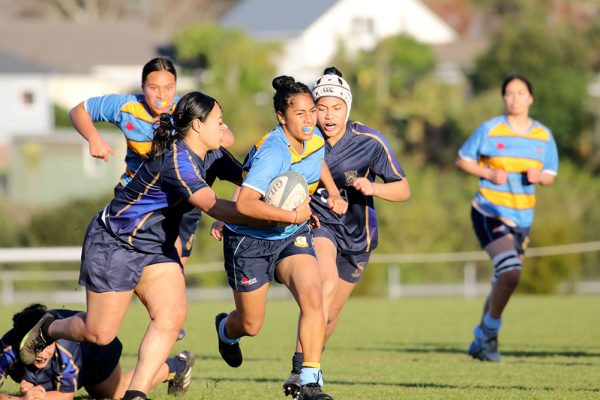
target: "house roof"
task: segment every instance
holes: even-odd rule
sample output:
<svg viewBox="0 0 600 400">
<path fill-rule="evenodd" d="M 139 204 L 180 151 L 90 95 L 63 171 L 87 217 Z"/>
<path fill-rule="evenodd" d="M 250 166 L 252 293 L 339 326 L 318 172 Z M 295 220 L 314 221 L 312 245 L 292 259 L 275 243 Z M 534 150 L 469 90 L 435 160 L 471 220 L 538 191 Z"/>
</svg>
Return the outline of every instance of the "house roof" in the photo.
<svg viewBox="0 0 600 400">
<path fill-rule="evenodd" d="M 159 54 L 159 48 L 169 42 L 161 34 L 136 21 L 100 21 L 81 24 L 67 21 L 35 19 L 20 19 L 16 20 L 2 20 L 0 24 L 0 52 L 10 55 L 27 63 L 40 65 L 64 73 L 88 73 L 95 65 L 141 65 Z"/>
<path fill-rule="evenodd" d="M 10 54 L 0 51 L 0 73 L 13 74 L 45 74 L 51 72 L 51 69 L 44 66 L 35 64 L 22 59 L 14 55 Z"/>
<path fill-rule="evenodd" d="M 265 39 L 279 39 L 296 35 L 304 30 L 326 11 L 332 7 L 339 0 L 314 0 L 292 1 L 268 0 L 246 0 L 241 2 L 227 13 L 221 21 L 222 26 L 230 28 L 242 28 L 256 38 Z"/>
</svg>

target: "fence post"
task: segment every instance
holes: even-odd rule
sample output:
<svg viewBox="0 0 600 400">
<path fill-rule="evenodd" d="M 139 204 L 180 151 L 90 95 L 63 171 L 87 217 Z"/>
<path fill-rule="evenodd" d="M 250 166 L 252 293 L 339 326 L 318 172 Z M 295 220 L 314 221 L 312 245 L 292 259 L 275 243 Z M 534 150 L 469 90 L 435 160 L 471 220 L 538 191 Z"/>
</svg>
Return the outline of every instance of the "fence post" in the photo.
<svg viewBox="0 0 600 400">
<path fill-rule="evenodd" d="M 388 298 L 397 298 L 401 296 L 401 286 L 400 267 L 395 264 L 388 266 Z"/>
<path fill-rule="evenodd" d="M 3 305 L 14 305 L 14 282 L 13 275 L 12 271 L 2 271 L 1 273 L 3 282 L 2 301 Z"/>
<path fill-rule="evenodd" d="M 464 297 L 469 298 L 476 296 L 477 287 L 476 276 L 476 264 L 473 262 L 468 262 L 464 264 Z"/>
</svg>

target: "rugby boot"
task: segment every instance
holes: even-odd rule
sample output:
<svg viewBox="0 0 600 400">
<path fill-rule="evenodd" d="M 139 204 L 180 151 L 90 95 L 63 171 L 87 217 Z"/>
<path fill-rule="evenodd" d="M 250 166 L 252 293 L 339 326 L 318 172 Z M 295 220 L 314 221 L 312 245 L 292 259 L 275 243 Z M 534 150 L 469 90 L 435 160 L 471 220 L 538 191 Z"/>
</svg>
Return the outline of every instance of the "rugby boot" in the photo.
<svg viewBox="0 0 600 400">
<path fill-rule="evenodd" d="M 185 363 L 185 367 L 181 373 L 176 373 L 173 379 L 168 382 L 168 394 L 170 395 L 179 396 L 185 394 L 187 390 L 191 383 L 192 369 L 195 361 L 195 357 L 193 353 L 188 350 L 184 350 L 175 357 L 177 358 Z"/>
<path fill-rule="evenodd" d="M 242 364 L 243 360 L 242 353 L 240 348 L 239 341 L 233 344 L 229 344 L 221 340 L 219 333 L 219 327 L 222 320 L 229 315 L 226 313 L 221 313 L 215 316 L 215 325 L 218 339 L 219 351 L 222 357 L 229 366 L 236 368 Z"/>
<path fill-rule="evenodd" d="M 298 400 L 333 400 L 333 397 L 327 394 L 322 391 L 322 387 L 317 383 L 310 383 L 302 386 L 299 395 Z"/>
<path fill-rule="evenodd" d="M 475 338 L 470 345 L 467 353 L 472 357 L 481 361 L 498 362 L 500 361 L 500 354 L 498 348 L 498 342 L 497 335 L 492 335 L 486 334 L 484 330 L 479 326 L 477 326 L 474 331 Z"/>
<path fill-rule="evenodd" d="M 283 385 L 283 389 L 285 396 L 290 395 L 292 399 L 297 399 L 300 393 L 301 386 L 300 383 L 300 372 L 294 369 L 292 370 L 290 375 L 284 383 Z"/>
<path fill-rule="evenodd" d="M 26 365 L 30 365 L 34 363 L 36 357 L 40 353 L 50 344 L 55 341 L 51 338 L 44 338 L 42 331 L 42 327 L 46 322 L 50 323 L 55 320 L 54 316 L 50 313 L 45 313 L 29 332 L 24 336 L 20 343 L 19 350 L 19 356 L 21 361 Z"/>
</svg>

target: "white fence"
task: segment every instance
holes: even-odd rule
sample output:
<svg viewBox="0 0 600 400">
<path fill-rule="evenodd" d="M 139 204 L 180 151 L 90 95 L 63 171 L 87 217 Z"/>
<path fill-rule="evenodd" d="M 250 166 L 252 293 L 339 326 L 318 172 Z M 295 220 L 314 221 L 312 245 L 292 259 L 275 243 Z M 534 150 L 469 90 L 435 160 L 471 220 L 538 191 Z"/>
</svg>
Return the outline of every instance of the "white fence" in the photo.
<svg viewBox="0 0 600 400">
<path fill-rule="evenodd" d="M 485 261 L 489 259 L 482 250 L 472 252 L 434 253 L 372 254 L 371 263 L 388 264 L 388 296 L 393 298 L 405 296 L 460 296 L 471 297 L 486 294 L 489 290 L 489 283 L 478 283 L 474 261 Z M 85 303 L 85 291 L 77 286 L 78 271 L 12 271 L 0 271 L 2 282 L 2 291 L 1 302 L 5 305 L 20 303 L 42 302 L 55 303 Z M 450 263 L 452 262 L 463 263 L 463 282 L 458 284 L 438 284 L 408 285 L 401 282 L 401 264 Z M 79 262 L 81 247 L 59 247 L 51 248 L 41 247 L 39 248 L 10 248 L 0 249 L 0 264 L 10 264 L 40 262 Z M 600 241 L 534 248 L 527 249 L 527 257 L 539 257 L 600 251 Z M 73 283 L 73 290 L 35 291 L 15 291 L 16 281 L 61 281 Z M 230 288 L 189 288 L 188 299 L 229 299 L 231 295 Z M 221 262 L 186 266 L 186 276 L 224 270 Z M 570 288 L 575 294 L 600 294 L 600 281 L 577 282 Z M 287 291 L 283 287 L 275 286 L 270 291 L 271 297 L 288 297 Z"/>
</svg>

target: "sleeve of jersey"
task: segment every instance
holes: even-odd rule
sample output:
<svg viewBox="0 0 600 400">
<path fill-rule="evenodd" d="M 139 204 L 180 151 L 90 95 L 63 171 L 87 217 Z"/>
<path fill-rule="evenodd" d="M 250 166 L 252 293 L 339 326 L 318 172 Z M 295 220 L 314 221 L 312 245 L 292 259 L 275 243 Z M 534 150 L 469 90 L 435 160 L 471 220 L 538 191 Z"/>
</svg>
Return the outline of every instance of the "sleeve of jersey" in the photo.
<svg viewBox="0 0 600 400">
<path fill-rule="evenodd" d="M 127 102 L 128 96 L 126 95 L 111 94 L 103 96 L 89 98 L 84 103 L 86 110 L 94 122 L 103 122 L 116 123 L 120 114 L 121 107 Z"/>
<path fill-rule="evenodd" d="M 551 134 L 548 144 L 547 142 L 547 148 L 545 154 L 543 167 L 542 171 L 549 174 L 556 175 L 558 174 L 558 169 L 559 163 L 557 146 L 555 141 Z"/>
<path fill-rule="evenodd" d="M 376 141 L 375 148 L 370 168 L 376 175 L 382 178 L 384 182 L 393 182 L 402 180 L 405 176 L 405 173 L 400 165 L 386 140 L 379 134 Z"/>
<path fill-rule="evenodd" d="M 174 145 L 174 150 L 171 156 L 167 157 L 163 166 L 162 173 L 162 180 L 166 191 L 170 191 L 182 196 L 187 199 L 195 192 L 208 186 L 200 174 L 199 170 L 194 164 L 192 159 L 188 153 L 180 149 Z"/>
<path fill-rule="evenodd" d="M 10 369 L 17 361 L 17 355 L 16 351 L 9 343 L 8 337 L 8 333 L 0 339 L 0 387 L 2 386 L 7 376 Z"/>
<path fill-rule="evenodd" d="M 242 179 L 242 166 L 240 162 L 229 152 L 223 148 L 220 148 L 222 156 L 219 159 L 216 166 L 217 168 L 217 177 L 221 180 L 223 180 L 235 183 L 241 183 Z"/>
<path fill-rule="evenodd" d="M 77 391 L 79 383 L 78 382 L 80 370 L 82 366 L 82 360 L 81 347 L 78 345 L 68 348 L 64 347 L 60 342 L 57 342 L 57 350 L 60 354 L 60 360 L 61 370 L 57 377 L 57 381 L 56 385 L 57 391 L 64 393 L 72 393 Z"/>
<path fill-rule="evenodd" d="M 253 158 L 246 162 L 245 168 L 249 168 L 248 169 L 243 185 L 248 187 L 258 192 L 262 195 L 266 194 L 267 187 L 274 178 L 284 172 L 288 171 L 290 167 L 291 155 L 288 149 L 277 148 L 271 145 L 267 142 L 262 145 L 254 154 Z"/>
<path fill-rule="evenodd" d="M 459 150 L 458 154 L 460 158 L 470 161 L 478 162 L 480 155 L 480 150 L 484 139 L 487 133 L 487 128 L 485 123 L 479 126 L 470 136 L 467 140 L 462 146 Z"/>
</svg>

